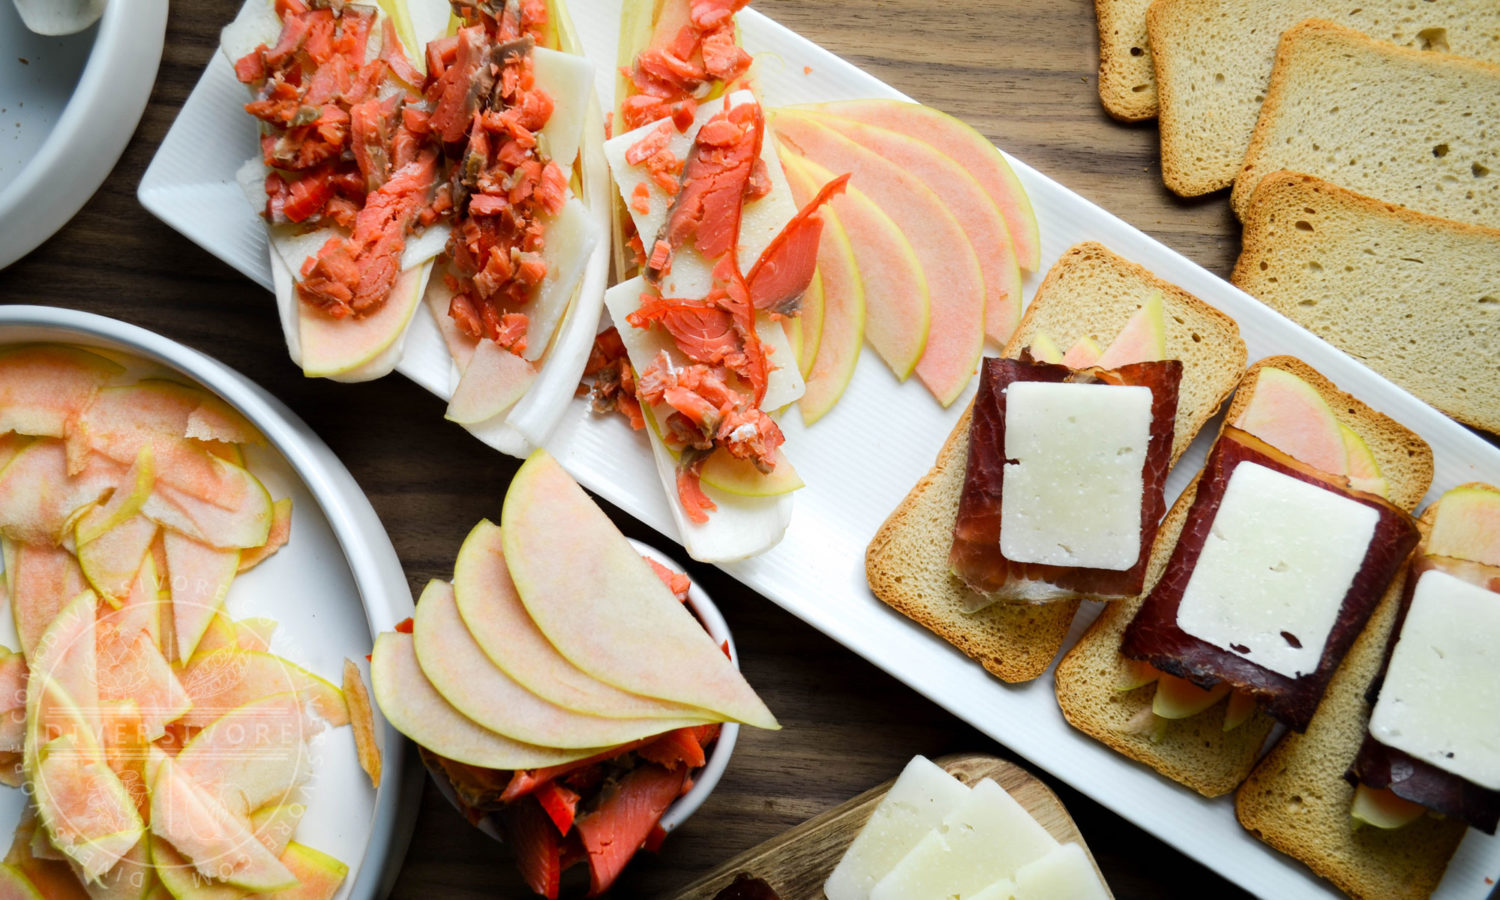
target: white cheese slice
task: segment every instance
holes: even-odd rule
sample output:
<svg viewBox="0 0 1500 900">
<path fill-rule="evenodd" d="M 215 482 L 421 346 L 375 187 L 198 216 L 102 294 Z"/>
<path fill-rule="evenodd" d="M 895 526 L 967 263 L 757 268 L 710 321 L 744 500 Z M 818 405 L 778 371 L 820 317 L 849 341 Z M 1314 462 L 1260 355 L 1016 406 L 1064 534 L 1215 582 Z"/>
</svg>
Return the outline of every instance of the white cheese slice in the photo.
<svg viewBox="0 0 1500 900">
<path fill-rule="evenodd" d="M 1140 557 L 1144 472 L 1152 419 L 1152 394 L 1149 387 L 1019 381 L 1006 388 L 1006 402 L 1000 548 L 1006 559 L 1018 562 L 1124 571 L 1130 569 Z"/>
<path fill-rule="evenodd" d="M 828 900 L 868 900 L 871 890 L 921 839 L 971 794 L 968 787 L 925 757 L 917 756 L 911 760 L 853 841 L 823 887 Z"/>
<path fill-rule="evenodd" d="M 1377 511 L 1352 499 L 1251 462 L 1235 467 L 1179 606 L 1177 621 L 1183 631 L 1292 679 L 1315 670 L 1345 597 L 1361 567 L 1378 522 Z"/>
<path fill-rule="evenodd" d="M 1500 650 L 1500 595 L 1435 569 L 1424 573 L 1418 582 L 1370 722 L 1370 733 L 1380 742 L 1468 780 L 1488 790 L 1500 790 Z"/>
<path fill-rule="evenodd" d="M 870 900 L 913 900 L 917 898 L 943 898 L 947 900 L 969 900 L 999 880 L 1012 878 L 1021 867 L 1045 854 L 1058 844 L 1019 803 L 989 778 L 976 784 L 965 801 L 945 817 L 942 823 L 920 840 L 872 890 Z"/>
<path fill-rule="evenodd" d="M 1109 896 L 1094 866 L 1082 848 L 1077 843 L 1068 843 L 1057 847 L 1041 858 L 1020 868 L 1016 874 L 1011 896 L 1016 900 L 1108 900 Z"/>
<path fill-rule="evenodd" d="M 1002 879 L 993 883 L 978 893 L 973 895 L 969 900 L 1012 900 L 1015 885 L 1010 879 Z"/>
<path fill-rule="evenodd" d="M 540 133 L 545 137 L 551 158 L 566 171 L 571 170 L 578 154 L 594 78 L 592 63 L 577 55 L 536 47 L 532 52 L 535 81 L 553 100 L 553 111 Z"/>
</svg>

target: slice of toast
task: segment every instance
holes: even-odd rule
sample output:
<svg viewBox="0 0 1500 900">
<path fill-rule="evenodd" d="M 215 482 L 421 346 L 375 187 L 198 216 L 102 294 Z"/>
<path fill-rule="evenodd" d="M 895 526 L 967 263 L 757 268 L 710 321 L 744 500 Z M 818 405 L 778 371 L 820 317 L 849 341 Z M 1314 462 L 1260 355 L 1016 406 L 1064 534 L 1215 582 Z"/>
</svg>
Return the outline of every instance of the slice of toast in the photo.
<svg viewBox="0 0 1500 900">
<path fill-rule="evenodd" d="M 1333 23 L 1315 18 L 1288 29 L 1280 41 L 1268 91 L 1230 197 L 1235 212 L 1243 221 L 1255 188 L 1266 175 L 1284 169 L 1315 175 L 1353 191 L 1433 215 L 1500 228 L 1500 107 L 1500 65 L 1387 44 Z"/>
<path fill-rule="evenodd" d="M 1019 683 L 1039 676 L 1055 657 L 1080 602 L 1076 599 L 1036 605 L 994 603 L 972 614 L 964 610 L 969 591 L 948 569 L 948 555 L 967 463 L 970 411 L 965 412 L 944 444 L 932 470 L 922 478 L 873 537 L 866 554 L 867 581 L 878 598 L 956 646 L 1002 680 Z M 1048 272 L 1004 353 L 1015 358 L 1041 329 L 1064 347 L 1086 336 L 1106 346 L 1155 290 L 1163 294 L 1168 356 L 1184 362 L 1172 456 L 1175 461 L 1232 390 L 1242 370 L 1247 353 L 1234 321 L 1181 289 L 1094 243 L 1083 243 L 1068 250 Z"/>
<path fill-rule="evenodd" d="M 1094 0 L 1099 38 L 1099 63 L 1098 86 L 1101 101 L 1107 112 L 1116 119 L 1129 122 L 1149 120 L 1157 115 L 1157 90 L 1146 26 L 1146 14 L 1152 0 Z"/>
<path fill-rule="evenodd" d="M 1411 3 L 1406 0 L 1368 0 L 1358 3 L 1340 3 L 1333 0 L 1157 0 L 1150 5 L 1146 23 L 1157 85 L 1163 179 L 1169 188 L 1182 196 L 1197 196 L 1230 186 L 1239 170 L 1270 83 L 1278 42 L 1282 32 L 1311 17 L 1329 20 L 1391 44 L 1500 62 L 1500 5 L 1490 0 L 1447 0 L 1441 3 Z"/>
<path fill-rule="evenodd" d="M 1242 251 L 1231 278 L 1236 285 L 1461 422 L 1500 434 L 1500 386 L 1493 374 L 1500 370 L 1500 231 L 1429 216 L 1365 197 L 1307 175 L 1279 171 L 1263 180 L 1253 196 L 1246 216 Z"/>
<path fill-rule="evenodd" d="M 1343 778 L 1366 736 L 1371 707 L 1364 695 L 1381 668 L 1388 639 L 1397 617 L 1404 576 L 1388 592 L 1334 677 L 1305 734 L 1288 733 L 1254 769 L 1236 794 L 1235 807 L 1240 824 L 1267 844 L 1301 861 L 1353 897 L 1416 900 L 1430 896 L 1467 829 L 1464 821 L 1427 816 L 1397 830 L 1353 826 L 1350 813 L 1355 788 Z M 1419 522 L 1424 534 L 1430 529 L 1437 507 L 1430 505 Z"/>
<path fill-rule="evenodd" d="M 1126 659 L 1119 653 L 1123 633 L 1143 602 L 1143 596 L 1110 604 L 1058 664 L 1055 689 L 1064 715 L 1071 725 L 1122 753 L 1209 797 L 1228 794 L 1247 777 L 1274 722 L 1259 710 L 1248 721 L 1229 732 L 1222 731 L 1224 703 L 1201 714 L 1168 723 L 1159 736 L 1140 726 L 1149 716 L 1155 686 L 1120 692 L 1116 686 L 1127 681 Z M 1391 488 L 1391 501 L 1409 511 L 1419 502 L 1431 483 L 1433 468 L 1431 449 L 1418 435 L 1342 391 L 1309 366 L 1292 357 L 1271 357 L 1258 362 L 1247 372 L 1224 420 L 1233 423 L 1248 403 L 1260 371 L 1271 366 L 1297 375 L 1317 390 L 1329 404 L 1338 419 L 1366 440 Z M 1171 508 L 1157 536 L 1146 581 L 1148 593 L 1164 572 L 1197 491 L 1197 478 Z"/>
</svg>

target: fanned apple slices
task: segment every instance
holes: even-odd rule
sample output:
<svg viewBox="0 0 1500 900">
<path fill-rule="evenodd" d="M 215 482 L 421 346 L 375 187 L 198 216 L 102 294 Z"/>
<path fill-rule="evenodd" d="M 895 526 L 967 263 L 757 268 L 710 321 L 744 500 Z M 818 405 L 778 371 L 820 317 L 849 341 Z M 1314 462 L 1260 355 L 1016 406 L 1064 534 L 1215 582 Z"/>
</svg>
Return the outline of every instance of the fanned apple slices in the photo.
<svg viewBox="0 0 1500 900">
<path fill-rule="evenodd" d="M 242 445 L 265 443 L 256 429 L 222 400 L 192 385 L 131 375 L 142 366 L 70 347 L 26 344 L 0 352 L 0 532 L 5 581 L 21 652 L 0 649 L 0 781 L 30 788 L 35 804 L 18 830 L 0 882 L 5 895 L 144 897 L 152 889 L 229 896 L 290 889 L 315 900 L 333 897 L 348 870 L 342 863 L 290 841 L 303 808 L 298 788 L 311 773 L 310 738 L 349 721 L 342 692 L 324 679 L 268 651 L 276 623 L 262 619 L 232 620 L 222 605 L 237 574 L 268 560 L 288 540 L 293 515 L 289 498 L 275 502 L 245 462 Z"/>
</svg>

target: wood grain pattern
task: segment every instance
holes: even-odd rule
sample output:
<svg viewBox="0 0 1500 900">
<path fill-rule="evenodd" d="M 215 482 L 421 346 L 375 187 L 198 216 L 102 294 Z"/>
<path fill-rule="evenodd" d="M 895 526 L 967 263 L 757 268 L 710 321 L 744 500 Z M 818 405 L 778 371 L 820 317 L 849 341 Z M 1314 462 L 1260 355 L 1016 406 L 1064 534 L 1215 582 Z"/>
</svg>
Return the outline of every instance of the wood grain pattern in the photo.
<svg viewBox="0 0 1500 900">
<path fill-rule="evenodd" d="M 475 520 L 494 516 L 518 462 L 494 453 L 442 418 L 444 403 L 397 375 L 359 386 L 308 380 L 287 360 L 271 296 L 141 209 L 134 196 L 140 177 L 215 48 L 218 30 L 232 18 L 239 0 L 172 0 L 161 70 L 144 118 L 116 169 L 75 219 L 33 253 L 0 273 L 0 302 L 51 304 L 118 317 L 194 347 L 239 370 L 285 402 L 335 450 L 367 493 L 388 530 L 415 592 L 431 577 L 449 577 L 456 551 Z M 1101 109 L 1097 92 L 1097 36 L 1091 0 L 755 0 L 755 7 L 923 102 L 963 118 L 1017 156 L 1222 276 L 1238 254 L 1238 233 L 1223 196 L 1181 201 L 1160 184 L 1155 125 L 1119 126 Z M 716 793 L 661 849 L 634 862 L 611 894 L 617 898 L 658 898 L 679 888 L 731 858 L 886 779 L 912 756 L 981 750 L 1005 756 L 1006 749 L 717 570 L 693 564 L 688 571 L 711 593 L 734 630 L 748 677 L 786 726 L 776 734 L 747 730 Z M 415 837 L 392 896 L 404 900 L 481 900 L 528 897 L 504 849 L 470 828 L 429 785 L 417 817 Z M 1208 897 L 1227 900 L 1249 896 L 1083 794 L 1042 774 L 1068 806 L 1119 898 Z M 626 533 L 665 548 L 668 542 L 611 508 Z M 23 220 L 0 222 L 0 228 L 27 227 Z"/>
<path fill-rule="evenodd" d="M 677 900 L 710 900 L 741 872 L 766 880 L 784 900 L 826 900 L 822 886 L 880 802 L 895 783 L 893 779 L 738 856 L 672 895 Z M 1059 843 L 1078 843 L 1093 860 L 1088 844 L 1060 799 L 1043 782 L 1018 765 L 986 754 L 953 754 L 934 761 L 969 786 L 989 777 L 1005 790 Z"/>
</svg>

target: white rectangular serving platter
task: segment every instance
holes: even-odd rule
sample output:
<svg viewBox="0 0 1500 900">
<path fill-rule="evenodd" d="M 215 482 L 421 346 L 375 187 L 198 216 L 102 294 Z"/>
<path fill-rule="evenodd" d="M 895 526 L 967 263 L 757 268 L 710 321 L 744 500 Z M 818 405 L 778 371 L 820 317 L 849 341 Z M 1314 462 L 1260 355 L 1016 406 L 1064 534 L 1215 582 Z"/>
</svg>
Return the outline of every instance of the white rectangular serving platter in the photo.
<svg viewBox="0 0 1500 900">
<path fill-rule="evenodd" d="M 900 384 L 867 347 L 844 398 L 825 419 L 805 430 L 795 414 L 786 416 L 787 453 L 808 485 L 797 493 L 791 526 L 779 546 L 756 558 L 722 567 L 738 580 L 839 641 L 1016 752 L 1249 891 L 1277 900 L 1342 896 L 1297 862 L 1270 849 L 1236 824 L 1230 797 L 1207 800 L 1069 728 L 1054 701 L 1051 671 L 1027 685 L 1006 685 L 938 638 L 873 598 L 864 579 L 864 547 L 882 522 L 929 466 L 972 393 L 943 410 L 914 379 Z M 1042 231 L 1042 271 L 1026 278 L 1028 296 L 1060 253 L 1080 241 L 1095 240 L 1202 298 L 1237 319 L 1252 361 L 1278 353 L 1299 356 L 1356 396 L 1422 434 L 1435 450 L 1436 475 L 1429 501 L 1451 486 L 1476 479 L 1500 484 L 1500 450 L 1194 263 L 1014 158 L 1010 158 L 1035 207 Z M 227 63 L 217 54 L 181 112 L 139 187 L 145 207 L 235 268 L 269 289 L 264 229 L 234 184 L 234 171 L 254 150 L 255 125 L 241 109 L 245 95 Z M 596 417 L 577 399 L 546 445 L 585 486 L 670 538 L 677 534 L 644 435 L 631 432 L 619 416 Z M 905 97 L 901 93 L 751 9 L 740 15 L 743 43 L 756 56 L 763 99 L 769 106 L 858 97 Z M 1470 829 L 1435 896 L 1447 900 L 1487 898 L 1500 871 L 1500 840 Z M 612 0 L 571 0 L 570 11 L 595 68 L 602 106 L 610 109 L 620 9 Z M 429 315 L 417 313 L 399 371 L 442 397 L 449 391 L 450 361 Z M 1206 458 L 1207 436 L 1191 447 L 1168 481 L 1169 497 L 1178 495 Z M 1067 639 L 1070 646 L 1097 610 L 1083 610 Z"/>
</svg>

